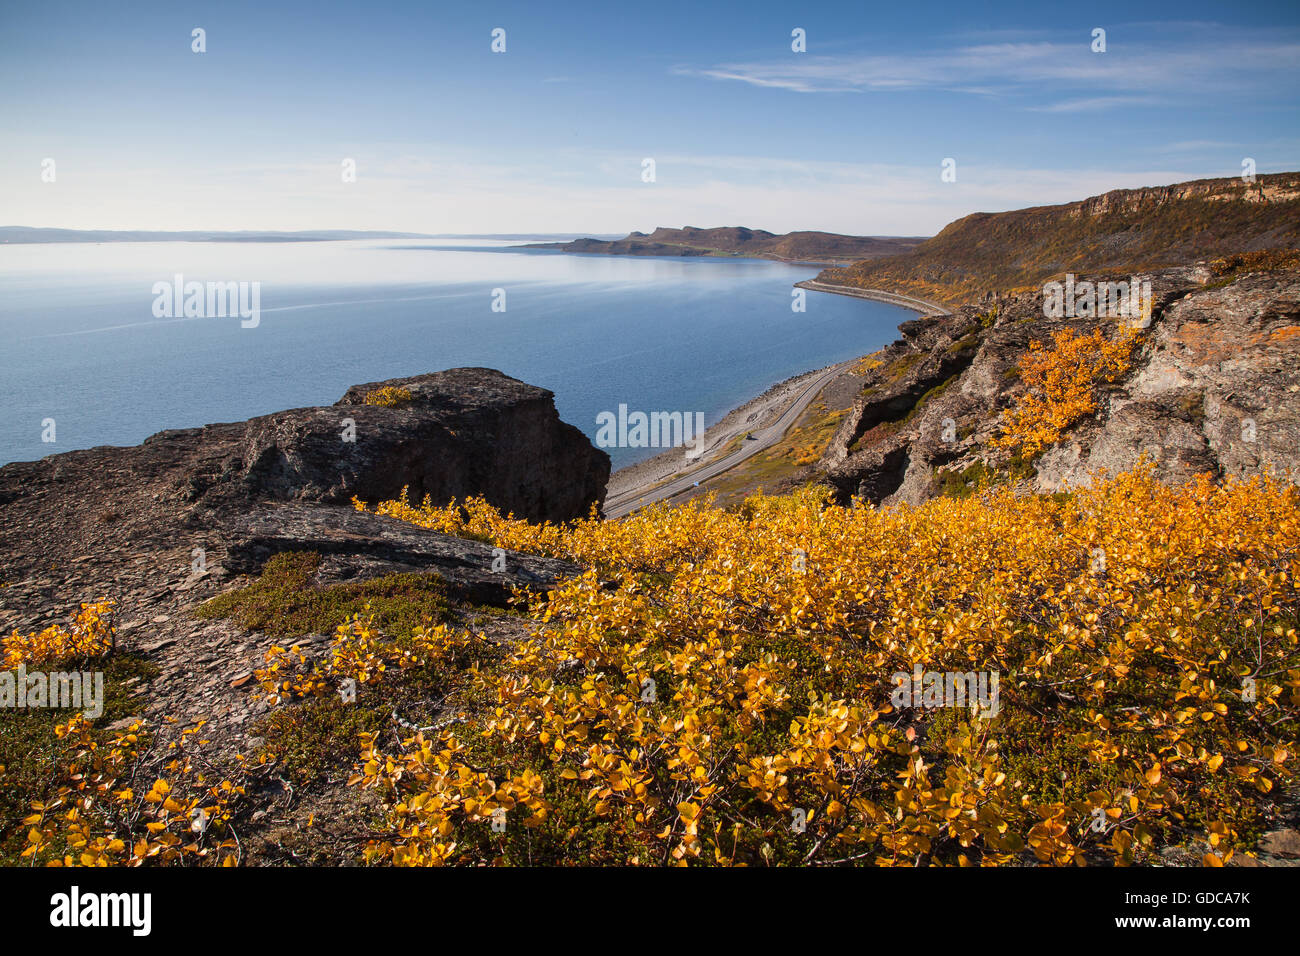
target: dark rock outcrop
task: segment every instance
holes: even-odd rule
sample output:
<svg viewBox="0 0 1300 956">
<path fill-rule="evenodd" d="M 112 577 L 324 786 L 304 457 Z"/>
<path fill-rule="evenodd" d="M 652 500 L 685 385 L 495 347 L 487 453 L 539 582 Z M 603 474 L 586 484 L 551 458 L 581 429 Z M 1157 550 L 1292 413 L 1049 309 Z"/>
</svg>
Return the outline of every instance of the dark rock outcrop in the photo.
<svg viewBox="0 0 1300 956">
<path fill-rule="evenodd" d="M 522 517 L 562 520 L 584 515 L 602 501 L 610 461 L 576 429 L 559 421 L 550 393 L 484 368 L 456 370 L 355 387 L 334 406 L 292 410 L 237 423 L 158 433 L 137 447 L 88 449 L 0 467 L 0 633 L 25 632 L 68 620 L 85 600 L 112 599 L 120 650 L 145 656 L 158 669 L 138 690 L 137 714 L 159 728 L 205 720 L 205 732 L 221 752 L 232 755 L 258 743 L 251 730 L 271 709 L 253 676 L 271 645 L 292 642 L 314 657 L 328 652 L 331 633 L 282 636 L 245 630 L 237 621 L 196 616 L 195 610 L 208 599 L 251 583 L 275 553 L 312 553 L 320 558 L 305 587 L 322 588 L 402 574 L 434 576 L 447 597 L 446 621 L 495 643 L 515 641 L 526 635 L 526 620 L 505 610 L 517 594 L 541 594 L 581 570 L 568 562 L 511 552 L 354 509 L 349 498 L 390 499 L 408 485 L 413 499 L 428 494 L 438 503 L 476 493 Z M 365 395 L 388 384 L 411 393 L 398 407 L 366 406 Z M 355 442 L 342 441 L 343 429 L 355 426 Z"/>
<path fill-rule="evenodd" d="M 355 496 L 372 502 L 398 497 L 405 486 L 413 504 L 428 495 L 437 503 L 479 494 L 499 508 L 530 520 L 562 521 L 585 515 L 603 501 L 610 460 L 577 429 L 557 418 L 552 393 L 488 369 L 467 368 L 355 386 L 333 406 L 293 409 L 240 422 L 161 432 L 130 448 L 98 447 L 0 467 L 0 504 L 41 497 L 52 507 L 81 502 L 111 502 L 117 494 L 147 487 L 151 493 L 191 512 L 238 509 L 260 500 L 300 500 L 345 503 Z M 406 389 L 412 398 L 396 408 L 365 404 L 365 396 L 386 385 Z"/>
<path fill-rule="evenodd" d="M 839 490 L 843 499 L 855 496 L 872 501 L 887 500 L 897 493 L 913 469 L 911 456 L 923 452 L 917 439 L 924 433 L 920 422 L 972 363 L 980 339 L 981 327 L 977 317 L 966 313 L 905 321 L 898 327 L 902 338 L 875 355 L 876 367 L 863 393 L 841 423 L 819 465 L 827 481 Z"/>
<path fill-rule="evenodd" d="M 346 503 L 353 495 L 372 502 L 397 498 L 405 487 L 413 504 L 428 496 L 436 503 L 481 494 L 499 508 L 530 520 L 561 521 L 583 516 L 602 501 L 609 470 L 608 455 L 594 448 L 578 429 L 559 420 L 551 393 L 488 369 L 462 368 L 431 374 L 354 386 L 333 406 L 293 410 L 256 418 L 229 432 L 229 426 L 210 426 L 197 440 L 216 436 L 226 452 L 188 480 L 189 497 L 207 502 L 246 498 L 301 499 Z M 385 387 L 405 389 L 412 397 L 395 408 L 365 404 L 366 395 Z M 165 433 L 146 444 L 173 439 L 176 433 Z"/>
<path fill-rule="evenodd" d="M 249 532 L 247 521 L 270 505 L 291 502 L 323 509 L 316 522 L 331 520 L 340 534 L 356 520 L 347 517 L 353 495 L 372 502 L 397 497 L 405 486 L 413 503 L 428 495 L 438 504 L 475 494 L 528 520 L 562 521 L 586 515 L 603 501 L 610 460 L 577 429 L 558 420 L 551 393 L 485 368 L 456 370 L 354 387 L 334 406 L 290 410 L 235 423 L 157 433 L 138 446 L 93 448 L 0 467 L 0 584 L 42 583 L 31 608 L 20 589 L 0 589 L 0 626 L 33 620 L 30 612 L 58 614 L 74 607 L 89 594 L 83 570 L 111 576 L 114 562 L 151 563 L 158 554 L 204 549 L 210 563 L 224 560 L 226 550 Z M 364 404 L 366 394 L 385 385 L 407 389 L 411 400 L 393 408 Z M 189 558 L 167 557 L 179 572 L 188 570 Z M 370 528 L 376 534 L 391 536 L 397 523 Z M 292 547 L 280 533 L 281 550 Z M 355 428 L 355 442 L 343 438 Z"/>
</svg>

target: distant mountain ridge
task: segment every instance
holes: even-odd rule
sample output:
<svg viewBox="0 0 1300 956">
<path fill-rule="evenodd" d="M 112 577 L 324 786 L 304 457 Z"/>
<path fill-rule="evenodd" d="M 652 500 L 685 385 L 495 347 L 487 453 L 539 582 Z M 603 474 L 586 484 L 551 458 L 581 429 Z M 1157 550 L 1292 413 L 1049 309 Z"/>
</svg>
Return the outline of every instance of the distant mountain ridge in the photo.
<svg viewBox="0 0 1300 956">
<path fill-rule="evenodd" d="M 733 226 L 729 227 L 703 228 L 687 226 L 682 228 L 657 227 L 652 233 L 632 232 L 625 238 L 611 241 L 587 238 L 565 243 L 530 244 L 527 248 L 546 248 L 575 253 L 656 256 L 726 256 L 819 261 L 850 261 L 898 254 L 914 248 L 924 241 L 922 237 L 853 236 L 814 231 L 798 231 L 781 235 L 765 230 Z"/>
<path fill-rule="evenodd" d="M 1116 190 L 1068 204 L 1036 207 L 1000 213 L 976 213 L 951 222 L 938 235 L 897 256 L 867 258 L 850 266 L 824 270 L 817 279 L 826 283 L 907 293 L 955 305 L 992 292 L 1031 286 L 1064 272 L 1135 271 L 1186 265 L 1200 260 L 1271 249 L 1300 247 L 1300 172 L 1259 175 L 1253 184 L 1234 178 L 1196 180 L 1167 186 Z"/>
</svg>

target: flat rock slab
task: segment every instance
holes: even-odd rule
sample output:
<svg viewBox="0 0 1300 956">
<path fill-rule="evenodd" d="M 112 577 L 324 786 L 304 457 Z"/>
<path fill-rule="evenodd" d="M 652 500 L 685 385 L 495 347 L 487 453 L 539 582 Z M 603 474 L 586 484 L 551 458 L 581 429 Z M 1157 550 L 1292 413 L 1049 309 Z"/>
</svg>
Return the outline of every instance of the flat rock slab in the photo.
<svg viewBox="0 0 1300 956">
<path fill-rule="evenodd" d="M 349 506 L 290 503 L 264 506 L 249 513 L 231 518 L 224 529 L 228 537 L 224 567 L 234 574 L 254 574 L 275 554 L 292 551 L 320 553 L 322 561 L 317 577 L 323 583 L 363 580 L 394 573 L 434 573 L 444 580 L 453 596 L 478 604 L 506 607 L 514 587 L 548 591 L 561 579 L 582 573 L 580 566 L 560 560 L 498 549 L 486 543 L 454 537 L 384 516 L 359 511 Z"/>
<path fill-rule="evenodd" d="M 1263 852 L 1276 856 L 1291 859 L 1300 858 L 1300 831 L 1293 829 L 1287 829 L 1271 832 L 1265 835 L 1260 844 L 1260 848 Z"/>
</svg>

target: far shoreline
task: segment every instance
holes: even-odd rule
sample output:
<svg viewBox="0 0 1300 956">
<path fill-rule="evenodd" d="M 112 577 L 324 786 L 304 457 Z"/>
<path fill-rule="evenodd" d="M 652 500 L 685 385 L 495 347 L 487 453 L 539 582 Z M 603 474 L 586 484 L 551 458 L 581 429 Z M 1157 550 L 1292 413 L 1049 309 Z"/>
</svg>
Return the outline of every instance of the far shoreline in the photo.
<svg viewBox="0 0 1300 956">
<path fill-rule="evenodd" d="M 918 313 L 923 317 L 949 314 L 953 311 L 949 307 L 915 297 L 881 290 L 831 284 L 812 279 L 795 282 L 795 287 L 822 292 L 881 302 L 905 308 Z"/>
<path fill-rule="evenodd" d="M 796 230 L 781 234 L 742 226 L 727 226 L 704 228 L 689 226 L 674 228 L 661 226 L 648 233 L 633 231 L 623 238 L 610 239 L 584 237 L 569 241 L 527 242 L 514 247 L 523 250 L 560 252 L 564 254 L 662 258 L 720 258 L 759 259 L 798 265 L 841 267 L 867 260 L 893 256 L 913 251 L 931 237 L 917 236 L 866 236 L 811 230 Z"/>
<path fill-rule="evenodd" d="M 848 266 L 862 260 L 853 258 L 827 259 L 792 258 L 773 255 L 747 255 L 704 252 L 690 254 L 580 251 L 561 248 L 562 243 L 527 243 L 503 247 L 505 251 L 523 250 L 573 256 L 600 258 L 622 258 L 676 260 L 695 260 L 700 259 L 742 261 L 773 262 L 795 266 L 806 266 L 819 268 Z"/>
</svg>

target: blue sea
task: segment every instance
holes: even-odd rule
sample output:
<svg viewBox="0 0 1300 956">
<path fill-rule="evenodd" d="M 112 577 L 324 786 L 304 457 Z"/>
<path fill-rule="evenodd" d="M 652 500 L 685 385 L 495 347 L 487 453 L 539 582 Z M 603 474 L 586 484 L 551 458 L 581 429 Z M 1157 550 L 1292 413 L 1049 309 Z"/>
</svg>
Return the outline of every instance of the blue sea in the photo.
<svg viewBox="0 0 1300 956">
<path fill-rule="evenodd" d="M 131 242 L 0 244 L 0 464 L 98 445 L 131 445 L 160 430 L 234 421 L 287 408 L 333 403 L 350 385 L 462 366 L 487 366 L 554 391 L 559 415 L 595 439 L 597 414 L 626 404 L 630 410 L 703 412 L 707 425 L 784 378 L 872 351 L 896 338 L 896 326 L 912 314 L 884 304 L 809 291 L 804 313 L 791 311 L 792 283 L 816 275 L 817 267 L 744 259 L 608 257 L 511 248 L 512 240 L 369 240 L 331 242 Z M 260 313 L 256 327 L 229 317 L 158 317 L 156 284 L 172 284 L 179 273 L 186 282 L 259 282 Z M 655 449 L 610 449 L 615 469 L 655 453 Z"/>
</svg>

